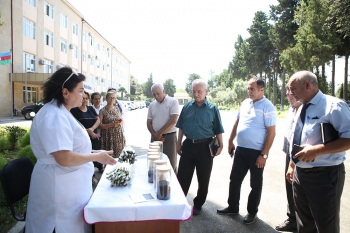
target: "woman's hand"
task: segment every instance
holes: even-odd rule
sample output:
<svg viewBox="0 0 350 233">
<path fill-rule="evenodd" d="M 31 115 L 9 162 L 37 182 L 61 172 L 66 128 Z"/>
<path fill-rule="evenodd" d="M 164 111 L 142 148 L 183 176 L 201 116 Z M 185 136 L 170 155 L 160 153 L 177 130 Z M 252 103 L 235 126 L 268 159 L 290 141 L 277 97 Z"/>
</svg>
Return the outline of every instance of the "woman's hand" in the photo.
<svg viewBox="0 0 350 233">
<path fill-rule="evenodd" d="M 96 161 L 100 163 L 105 164 L 113 165 L 117 163 L 117 161 L 111 156 L 109 156 L 113 154 L 113 150 L 107 151 L 99 150 L 99 151 L 96 156 Z"/>
</svg>

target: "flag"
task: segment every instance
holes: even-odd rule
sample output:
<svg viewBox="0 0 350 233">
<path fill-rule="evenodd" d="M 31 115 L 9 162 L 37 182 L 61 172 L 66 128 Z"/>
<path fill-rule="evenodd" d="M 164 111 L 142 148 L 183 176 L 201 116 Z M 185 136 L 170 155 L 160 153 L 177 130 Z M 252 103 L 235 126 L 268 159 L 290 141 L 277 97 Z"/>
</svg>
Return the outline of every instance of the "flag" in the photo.
<svg viewBox="0 0 350 233">
<path fill-rule="evenodd" d="M 0 65 L 10 64 L 11 62 L 11 52 L 7 52 L 3 53 L 0 53 Z"/>
</svg>

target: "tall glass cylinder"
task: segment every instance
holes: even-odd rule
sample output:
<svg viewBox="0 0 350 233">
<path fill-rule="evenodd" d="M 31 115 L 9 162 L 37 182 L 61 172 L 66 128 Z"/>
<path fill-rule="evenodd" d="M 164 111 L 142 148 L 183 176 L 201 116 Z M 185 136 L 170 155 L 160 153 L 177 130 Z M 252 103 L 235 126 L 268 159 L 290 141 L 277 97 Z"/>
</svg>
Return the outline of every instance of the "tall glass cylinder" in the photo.
<svg viewBox="0 0 350 233">
<path fill-rule="evenodd" d="M 157 195 L 157 199 L 162 200 L 168 200 L 170 199 L 171 189 L 171 171 L 172 167 L 170 166 L 158 166 L 156 170 L 156 185 Z"/>
<path fill-rule="evenodd" d="M 158 145 L 160 146 L 160 159 L 162 159 L 163 151 L 163 142 L 161 141 L 153 141 L 159 144 Z"/>
<path fill-rule="evenodd" d="M 148 156 L 148 181 L 149 183 L 153 183 L 153 179 L 154 165 L 155 167 L 154 162 L 155 160 L 159 160 L 159 155 L 152 155 Z"/>
<path fill-rule="evenodd" d="M 154 188 L 156 188 L 156 171 L 157 167 L 167 165 L 167 161 L 163 160 L 155 160 L 154 163 L 155 166 L 154 167 L 153 175 L 155 176 L 153 178 Z"/>
</svg>

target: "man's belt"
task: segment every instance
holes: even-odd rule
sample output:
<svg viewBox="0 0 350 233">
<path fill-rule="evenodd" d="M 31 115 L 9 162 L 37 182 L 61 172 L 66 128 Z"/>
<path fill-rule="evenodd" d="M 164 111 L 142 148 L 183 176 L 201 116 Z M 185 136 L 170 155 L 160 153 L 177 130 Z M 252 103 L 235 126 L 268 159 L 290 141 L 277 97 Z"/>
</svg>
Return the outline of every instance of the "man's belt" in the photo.
<svg viewBox="0 0 350 233">
<path fill-rule="evenodd" d="M 175 132 L 165 133 L 167 134 L 162 134 L 162 136 L 166 136 L 171 135 L 176 133 L 176 130 Z"/>
<path fill-rule="evenodd" d="M 187 138 L 186 140 L 188 140 L 192 142 L 193 144 L 197 144 L 207 142 L 213 138 L 199 139 L 191 139 Z"/>
<path fill-rule="evenodd" d="M 333 169 L 341 165 L 340 163 L 339 165 L 331 166 L 318 167 L 308 168 L 299 168 L 302 172 L 307 173 L 314 173 L 321 172 Z"/>
</svg>

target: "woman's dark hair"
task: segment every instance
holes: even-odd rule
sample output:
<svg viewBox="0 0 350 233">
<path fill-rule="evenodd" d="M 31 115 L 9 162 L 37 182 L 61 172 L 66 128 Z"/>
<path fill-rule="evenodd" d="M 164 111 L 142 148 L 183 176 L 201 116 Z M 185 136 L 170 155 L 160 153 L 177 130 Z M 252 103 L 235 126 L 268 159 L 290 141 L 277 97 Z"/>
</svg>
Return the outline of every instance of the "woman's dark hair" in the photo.
<svg viewBox="0 0 350 233">
<path fill-rule="evenodd" d="M 86 91 L 84 91 L 84 94 L 88 96 L 88 99 L 90 99 L 90 94 Z"/>
<path fill-rule="evenodd" d="M 42 88 L 43 90 L 43 101 L 45 104 L 55 99 L 57 102 L 58 107 L 59 107 L 64 103 L 64 99 L 62 93 L 62 86 L 64 83 L 64 88 L 65 88 L 70 92 L 72 92 L 75 87 L 81 82 L 85 80 L 85 76 L 82 74 L 78 73 L 77 75 L 73 74 L 67 81 L 67 79 L 73 72 L 72 68 L 68 67 L 62 67 L 52 74 L 52 76 L 48 78 L 48 80 L 44 83 Z"/>
</svg>

